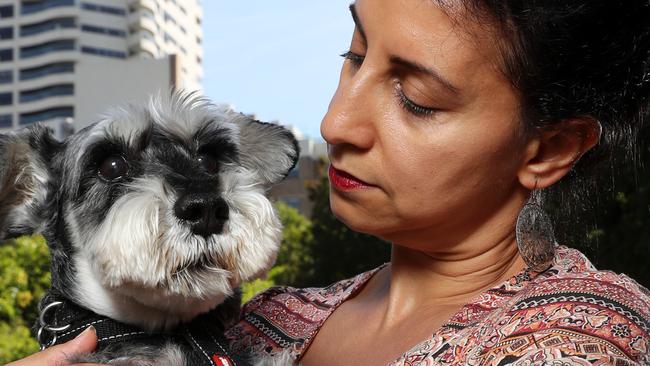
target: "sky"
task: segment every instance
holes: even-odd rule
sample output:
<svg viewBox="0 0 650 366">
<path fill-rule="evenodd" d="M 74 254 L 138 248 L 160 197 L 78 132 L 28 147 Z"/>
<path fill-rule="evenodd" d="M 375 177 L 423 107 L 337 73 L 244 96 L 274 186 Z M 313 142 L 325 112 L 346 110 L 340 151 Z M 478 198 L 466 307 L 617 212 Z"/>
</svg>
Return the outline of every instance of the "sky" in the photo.
<svg viewBox="0 0 650 366">
<path fill-rule="evenodd" d="M 216 102 L 232 104 L 239 112 L 253 113 L 262 121 L 278 121 L 283 124 L 296 126 L 305 136 L 320 140 L 319 125 L 337 85 L 340 70 L 343 60 L 339 55 L 347 50 L 354 26 L 347 7 L 352 0 L 324 0 L 308 1 L 286 0 L 203 0 L 202 4 L 204 13 L 204 84 L 205 94 Z"/>
</svg>

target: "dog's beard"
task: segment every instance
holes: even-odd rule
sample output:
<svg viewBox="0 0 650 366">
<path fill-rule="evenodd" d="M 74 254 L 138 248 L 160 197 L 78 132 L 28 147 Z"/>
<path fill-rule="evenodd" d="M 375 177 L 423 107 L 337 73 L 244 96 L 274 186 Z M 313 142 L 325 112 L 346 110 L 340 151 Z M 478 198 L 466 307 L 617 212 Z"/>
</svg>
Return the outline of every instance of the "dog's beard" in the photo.
<svg viewBox="0 0 650 366">
<path fill-rule="evenodd" d="M 272 205 L 264 195 L 263 187 L 257 185 L 251 172 L 233 169 L 222 175 L 222 197 L 229 206 L 229 216 L 222 233 L 205 238 L 193 234 L 188 226 L 178 220 L 172 212 L 176 196 L 163 180 L 153 177 L 139 178 L 130 183 L 126 194 L 116 200 L 100 225 L 94 230 L 87 229 L 78 231 L 76 243 L 79 257 L 75 260 L 89 271 L 77 279 L 82 289 L 90 274 L 108 292 L 127 299 L 147 308 L 158 311 L 166 317 L 187 320 L 218 305 L 241 283 L 263 275 L 274 262 L 281 236 L 281 225 Z M 112 314 L 105 314 L 124 321 L 132 318 L 111 309 Z M 170 324 L 174 320 L 167 319 L 161 322 L 154 319 L 155 323 Z M 76 212 L 68 217 L 68 222 L 83 212 Z"/>
</svg>

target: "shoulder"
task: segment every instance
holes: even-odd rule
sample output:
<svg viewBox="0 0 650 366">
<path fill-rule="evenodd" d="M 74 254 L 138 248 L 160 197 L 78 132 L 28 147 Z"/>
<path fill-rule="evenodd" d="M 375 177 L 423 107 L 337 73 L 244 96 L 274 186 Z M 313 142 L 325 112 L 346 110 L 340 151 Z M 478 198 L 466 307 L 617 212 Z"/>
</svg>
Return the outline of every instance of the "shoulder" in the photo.
<svg viewBox="0 0 650 366">
<path fill-rule="evenodd" d="M 502 319 L 501 330 L 508 334 L 505 338 L 511 342 L 516 340 L 522 348 L 519 354 L 532 360 L 541 357 L 571 360 L 575 358 L 589 364 L 600 362 L 619 365 L 650 364 L 650 292 L 631 278 L 614 272 L 596 270 L 579 251 L 565 249 L 561 251 L 553 267 L 533 280 L 512 299 Z"/>
<path fill-rule="evenodd" d="M 233 350 L 242 353 L 264 353 L 274 355 L 288 349 L 295 355 L 299 355 L 303 349 L 318 331 L 324 322 L 338 306 L 365 283 L 378 269 L 376 269 L 322 288 L 273 287 L 257 295 L 244 305 L 239 322 L 227 331 L 226 335 Z"/>
</svg>

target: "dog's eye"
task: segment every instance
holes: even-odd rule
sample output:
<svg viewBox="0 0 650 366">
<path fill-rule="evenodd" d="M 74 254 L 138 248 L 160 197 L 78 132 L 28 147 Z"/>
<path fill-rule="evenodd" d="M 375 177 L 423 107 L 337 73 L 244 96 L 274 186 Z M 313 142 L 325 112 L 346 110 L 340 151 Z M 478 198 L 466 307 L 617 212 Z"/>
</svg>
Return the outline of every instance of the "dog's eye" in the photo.
<svg viewBox="0 0 650 366">
<path fill-rule="evenodd" d="M 204 170 L 210 174 L 214 174 L 218 172 L 218 168 L 219 168 L 218 164 L 214 157 L 210 155 L 206 154 L 202 154 L 197 157 L 197 161 L 201 166 Z"/>
<path fill-rule="evenodd" d="M 99 167 L 98 174 L 103 178 L 110 181 L 118 179 L 124 176 L 128 173 L 129 167 L 127 162 L 124 157 L 120 156 L 110 156 L 103 161 Z"/>
</svg>

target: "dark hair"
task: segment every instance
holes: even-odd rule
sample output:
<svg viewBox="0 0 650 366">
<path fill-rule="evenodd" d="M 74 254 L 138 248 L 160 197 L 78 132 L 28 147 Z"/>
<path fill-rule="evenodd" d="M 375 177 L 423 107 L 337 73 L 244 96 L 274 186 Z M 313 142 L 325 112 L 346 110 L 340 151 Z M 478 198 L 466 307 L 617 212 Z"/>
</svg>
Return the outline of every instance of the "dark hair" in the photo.
<svg viewBox="0 0 650 366">
<path fill-rule="evenodd" d="M 561 216 L 573 216 L 575 209 L 584 207 L 590 192 L 595 191 L 593 174 L 600 171 L 598 162 L 610 162 L 604 166 L 613 166 L 613 159 L 617 156 L 633 162 L 636 157 L 635 139 L 648 109 L 650 97 L 650 0 L 463 0 L 463 14 L 472 17 L 480 24 L 490 24 L 502 41 L 503 70 L 522 97 L 522 116 L 527 126 L 538 127 L 550 125 L 572 118 L 591 117 L 599 121 L 604 129 L 599 145 L 583 157 L 570 174 L 546 192 L 547 199 L 563 207 Z M 444 0 L 437 0 L 441 6 L 452 9 L 452 5 Z M 615 152 L 615 148 L 623 148 L 624 152 Z"/>
</svg>

